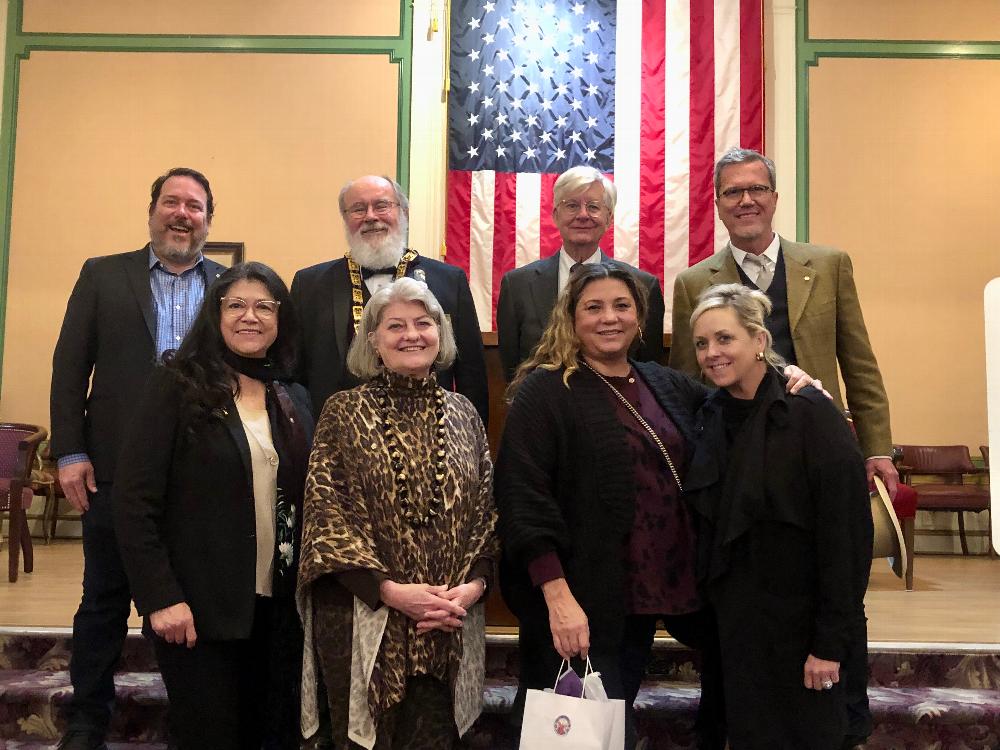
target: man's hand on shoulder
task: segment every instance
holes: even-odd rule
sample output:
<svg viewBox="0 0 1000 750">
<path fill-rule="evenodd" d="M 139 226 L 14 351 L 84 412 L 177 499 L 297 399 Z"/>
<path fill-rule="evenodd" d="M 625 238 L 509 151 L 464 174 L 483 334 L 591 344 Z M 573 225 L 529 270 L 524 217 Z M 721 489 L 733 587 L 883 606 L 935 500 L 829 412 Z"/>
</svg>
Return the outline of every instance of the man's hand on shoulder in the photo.
<svg viewBox="0 0 1000 750">
<path fill-rule="evenodd" d="M 81 513 L 89 510 L 89 502 L 88 491 L 92 493 L 97 490 L 93 465 L 90 461 L 79 461 L 58 468 L 58 478 L 64 494 L 67 499 L 74 508 Z"/>
</svg>

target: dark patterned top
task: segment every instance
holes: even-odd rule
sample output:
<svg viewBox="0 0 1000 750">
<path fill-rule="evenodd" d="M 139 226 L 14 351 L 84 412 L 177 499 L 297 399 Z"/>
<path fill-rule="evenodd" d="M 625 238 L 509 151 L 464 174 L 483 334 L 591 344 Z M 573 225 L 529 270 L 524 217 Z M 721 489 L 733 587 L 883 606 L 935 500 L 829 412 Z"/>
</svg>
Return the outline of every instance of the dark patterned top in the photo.
<svg viewBox="0 0 1000 750">
<path fill-rule="evenodd" d="M 650 435 L 621 401 L 609 390 L 608 395 L 624 428 L 633 463 L 636 493 L 634 523 L 623 555 L 627 580 L 624 599 L 627 614 L 682 614 L 700 609 L 701 600 L 697 592 L 695 570 L 695 538 L 689 511 L 681 499 L 676 482 L 662 454 Z M 658 403 L 646 384 L 633 370 L 629 376 L 607 378 L 637 410 L 660 438 L 682 478 L 687 455 L 684 439 L 669 416 Z"/>
</svg>

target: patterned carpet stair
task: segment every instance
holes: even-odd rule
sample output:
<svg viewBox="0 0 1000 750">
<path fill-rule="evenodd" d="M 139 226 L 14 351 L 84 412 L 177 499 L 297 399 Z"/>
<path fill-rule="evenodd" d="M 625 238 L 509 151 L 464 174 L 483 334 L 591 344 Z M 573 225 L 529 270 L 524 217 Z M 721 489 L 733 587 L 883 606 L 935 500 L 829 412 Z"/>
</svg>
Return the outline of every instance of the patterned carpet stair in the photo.
<svg viewBox="0 0 1000 750">
<path fill-rule="evenodd" d="M 940 648 L 873 647 L 870 696 L 877 729 L 866 747 L 870 750 L 1000 750 L 1000 653 L 987 648 L 945 651 Z M 37 750 L 53 748 L 64 727 L 62 716 L 71 691 L 68 676 L 69 638 L 62 630 L 21 633 L 0 630 L 0 750 Z M 649 738 L 648 750 L 674 750 L 694 748 L 691 729 L 698 698 L 697 656 L 671 642 L 657 642 L 648 680 L 636 703 L 641 733 Z M 148 645 L 136 634 L 130 637 L 116 679 L 118 704 L 110 739 L 121 750 L 160 750 L 165 747 L 166 696 Z M 466 742 L 470 747 L 497 750 L 517 748 L 517 733 L 507 720 L 516 689 L 515 637 L 491 634 L 488 647 L 487 680 L 484 713 Z"/>
</svg>

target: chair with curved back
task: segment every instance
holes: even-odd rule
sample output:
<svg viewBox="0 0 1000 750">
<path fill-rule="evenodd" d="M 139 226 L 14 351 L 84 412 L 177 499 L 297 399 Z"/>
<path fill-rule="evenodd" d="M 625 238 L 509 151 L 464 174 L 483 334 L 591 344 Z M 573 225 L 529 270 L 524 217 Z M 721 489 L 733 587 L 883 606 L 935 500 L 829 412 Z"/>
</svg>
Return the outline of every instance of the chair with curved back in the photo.
<svg viewBox="0 0 1000 750">
<path fill-rule="evenodd" d="M 969 554 L 963 513 L 989 511 L 990 491 L 988 487 L 980 485 L 976 479 L 988 473 L 988 469 L 977 467 L 973 465 L 968 447 L 963 445 L 899 445 L 902 455 L 899 470 L 902 479 L 911 485 L 917 494 L 917 506 L 918 510 L 953 512 L 957 514 L 961 548 L 964 555 Z M 914 476 L 937 476 L 938 481 L 913 484 L 909 480 Z"/>
<path fill-rule="evenodd" d="M 25 572 L 30 573 L 33 568 L 33 548 L 27 523 L 26 512 L 32 502 L 31 474 L 38 445 L 47 435 L 47 431 L 35 425 L 15 423 L 0 423 L 0 513 L 7 510 L 9 519 L 9 582 L 17 582 L 19 570 L 19 556 L 23 550 Z"/>
</svg>

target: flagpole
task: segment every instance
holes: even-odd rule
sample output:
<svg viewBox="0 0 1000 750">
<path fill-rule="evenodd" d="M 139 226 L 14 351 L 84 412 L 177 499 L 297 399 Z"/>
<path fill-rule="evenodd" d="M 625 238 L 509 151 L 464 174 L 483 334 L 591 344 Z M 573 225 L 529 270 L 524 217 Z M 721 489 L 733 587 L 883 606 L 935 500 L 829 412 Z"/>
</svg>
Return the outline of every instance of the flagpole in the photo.
<svg viewBox="0 0 1000 750">
<path fill-rule="evenodd" d="M 445 199 L 441 204 L 442 220 L 442 226 L 447 228 L 447 208 L 448 142 L 448 102 L 450 91 L 450 32 L 451 0 L 445 0 L 443 12 L 444 37 L 443 71 L 442 101 L 444 105 L 442 109 L 443 129 L 445 136 L 442 140 L 444 152 L 445 176 L 446 184 L 444 193 Z M 442 235 L 440 251 L 441 260 L 447 262 L 447 230 Z"/>
</svg>

